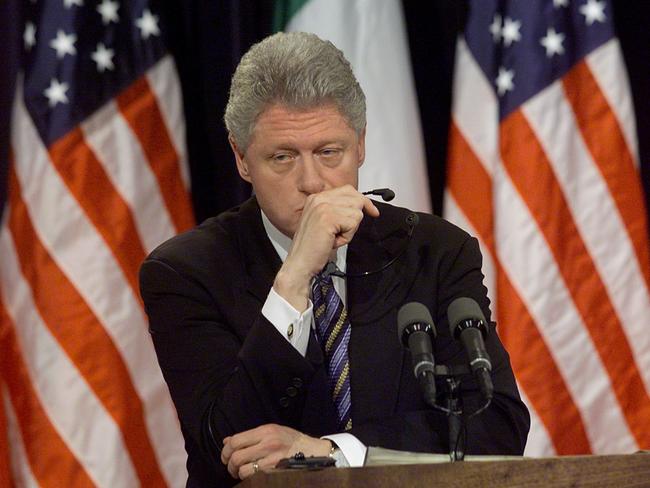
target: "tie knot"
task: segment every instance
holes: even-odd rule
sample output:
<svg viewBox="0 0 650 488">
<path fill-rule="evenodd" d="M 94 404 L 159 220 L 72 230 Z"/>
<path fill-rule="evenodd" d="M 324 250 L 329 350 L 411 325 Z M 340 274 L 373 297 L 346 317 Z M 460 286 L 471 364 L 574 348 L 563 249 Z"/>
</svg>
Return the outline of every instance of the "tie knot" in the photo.
<svg viewBox="0 0 650 488">
<path fill-rule="evenodd" d="M 331 276 L 341 276 L 341 272 L 334 261 L 329 261 L 324 267 L 321 271 L 318 276 L 323 276 L 321 277 L 328 278 L 331 282 Z"/>
<path fill-rule="evenodd" d="M 316 299 L 320 295 L 326 295 L 330 287 L 333 286 L 333 282 L 331 273 L 337 270 L 336 264 L 330 261 L 315 277 L 312 286 L 312 294 Z"/>
</svg>

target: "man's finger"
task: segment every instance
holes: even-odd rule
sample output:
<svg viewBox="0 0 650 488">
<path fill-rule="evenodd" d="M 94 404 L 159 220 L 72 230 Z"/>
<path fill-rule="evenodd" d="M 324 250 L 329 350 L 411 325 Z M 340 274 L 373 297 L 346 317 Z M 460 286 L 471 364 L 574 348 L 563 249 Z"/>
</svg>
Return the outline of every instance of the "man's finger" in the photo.
<svg viewBox="0 0 650 488">
<path fill-rule="evenodd" d="M 363 209 L 364 213 L 373 217 L 379 217 L 380 213 L 378 209 L 375 205 L 373 201 L 367 197 L 364 196 Z"/>
<path fill-rule="evenodd" d="M 235 450 L 229 460 L 229 465 L 239 468 L 241 466 L 253 460 L 258 459 L 264 456 L 266 454 L 259 448 L 260 444 L 255 444 L 255 445 Z"/>
<path fill-rule="evenodd" d="M 260 427 L 246 431 L 224 438 L 223 442 L 224 444 L 221 454 L 221 460 L 223 464 L 228 464 L 234 452 L 236 451 L 255 444 L 259 441 L 260 437 L 257 431 Z"/>
<path fill-rule="evenodd" d="M 257 460 L 259 461 L 254 461 L 250 463 L 246 463 L 239 468 L 237 476 L 232 477 L 239 477 L 240 479 L 244 479 L 249 477 L 255 474 L 260 471 L 262 471 L 261 460 Z"/>
<path fill-rule="evenodd" d="M 263 436 L 264 429 L 264 425 L 249 430 L 243 431 L 239 433 L 233 435 L 228 439 L 228 443 L 231 447 L 233 451 L 258 443 Z"/>
</svg>

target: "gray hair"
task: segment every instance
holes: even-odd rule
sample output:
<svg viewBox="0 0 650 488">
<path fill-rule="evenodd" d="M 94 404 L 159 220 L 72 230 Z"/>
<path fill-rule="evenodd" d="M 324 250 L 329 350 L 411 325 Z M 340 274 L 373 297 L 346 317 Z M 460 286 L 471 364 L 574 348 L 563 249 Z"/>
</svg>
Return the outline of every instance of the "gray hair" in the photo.
<svg viewBox="0 0 650 488">
<path fill-rule="evenodd" d="M 247 149 L 258 117 L 269 106 L 278 103 L 295 109 L 307 109 L 333 103 L 351 126 L 359 135 L 366 125 L 366 113 L 365 96 L 348 62 L 341 51 L 330 42 L 321 39 L 313 34 L 302 32 L 280 33 L 270 36 L 252 46 L 242 58 L 232 78 L 228 102 L 224 117 L 226 128 L 242 152 Z"/>
</svg>

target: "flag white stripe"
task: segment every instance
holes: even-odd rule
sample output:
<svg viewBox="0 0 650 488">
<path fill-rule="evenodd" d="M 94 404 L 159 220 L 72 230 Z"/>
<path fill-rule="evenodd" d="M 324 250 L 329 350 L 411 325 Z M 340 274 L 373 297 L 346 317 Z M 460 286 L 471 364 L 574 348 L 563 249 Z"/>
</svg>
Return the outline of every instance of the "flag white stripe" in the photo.
<svg viewBox="0 0 650 488">
<path fill-rule="evenodd" d="M 288 23 L 287 29 L 312 32 L 323 38 L 331 41 L 342 50 L 352 66 L 367 99 L 366 163 L 361 167 L 359 183 L 362 190 L 389 186 L 396 191 L 395 204 L 423 211 L 431 211 L 431 206 L 422 135 L 401 5 L 397 0 L 381 0 L 356 2 L 323 0 L 309 0 Z"/>
<path fill-rule="evenodd" d="M 535 221 L 507 176 L 499 169 L 495 174 L 495 179 L 498 183 L 495 189 L 495 212 L 499 217 L 496 222 L 496 236 L 497 254 L 504 271 L 533 318 L 553 357 L 560 370 L 569 391 L 585 422 L 585 427 L 593 452 L 601 454 L 620 452 L 633 452 L 637 447 L 624 418 L 612 388 L 611 382 L 592 341 L 566 287 L 552 254 Z M 619 433 L 617 439 L 612 439 L 611 430 Z"/>
<path fill-rule="evenodd" d="M 157 102 L 168 130 L 169 135 L 178 156 L 181 176 L 186 190 L 190 190 L 190 178 L 187 159 L 185 139 L 186 131 L 181 90 L 175 64 L 171 55 L 166 55 L 147 72 L 147 76 L 151 89 L 156 96 Z"/>
<path fill-rule="evenodd" d="M 9 445 L 10 466 L 12 478 L 16 488 L 38 488 L 38 484 L 32 472 L 18 423 L 15 411 L 9 397 L 9 393 L 5 385 L 0 392 L 1 394 L 7 421 L 7 438 Z"/>
<path fill-rule="evenodd" d="M 638 145 L 633 103 L 629 87 L 629 82 L 618 39 L 612 39 L 588 55 L 586 61 L 618 121 L 637 168 L 639 167 L 639 160 Z"/>
<path fill-rule="evenodd" d="M 2 300 L 13 323 L 20 325 L 15 328 L 17 341 L 22 352 L 33 388 L 52 424 L 71 451 L 84 466 L 91 479 L 100 486 L 136 486 L 138 480 L 124 443 L 121 431 L 104 407 L 54 338 L 36 310 L 31 291 L 18 266 L 18 260 L 8 228 L 4 227 L 0 233 L 0 281 L 3 293 Z M 70 408 L 70 398 L 75 398 L 75 408 Z M 93 428 L 83 428 L 82 425 L 91 425 Z"/>
<path fill-rule="evenodd" d="M 571 106 L 565 98 L 561 82 L 557 81 L 521 107 L 525 115 L 550 161 L 581 235 L 620 320 L 647 390 L 650 391 L 650 336 L 647 329 L 645 311 L 650 310 L 650 295 L 636 258 L 636 254 L 615 203 L 602 176 L 581 137 L 567 138 L 565 134 L 580 134 Z M 552 117 L 547 107 L 554 107 Z"/>
<path fill-rule="evenodd" d="M 495 167 L 500 162 L 497 123 L 498 119 L 498 104 L 492 86 L 476 62 L 463 39 L 459 38 L 457 43 L 456 64 L 453 85 L 454 98 L 452 108 L 454 122 L 463 135 L 466 141 L 478 157 L 487 173 L 491 176 Z M 462 162 L 454 162 L 454 164 L 462 164 Z"/>
<path fill-rule="evenodd" d="M 146 157 L 138 140 L 121 114 L 115 102 L 111 101 L 92 115 L 81 124 L 85 139 L 108 175 L 114 187 L 130 207 L 140 239 L 147 253 L 175 234 L 175 228 L 164 202 L 155 175 L 148 164 L 140 164 L 139 161 L 146 161 Z"/>
<path fill-rule="evenodd" d="M 15 170 L 23 192 L 23 198 L 31 216 L 33 225 L 41 241 L 57 265 L 73 284 L 88 306 L 98 318 L 121 353 L 143 405 L 146 426 L 162 471 L 168 482 L 177 481 L 185 474 L 185 455 L 176 413 L 158 365 L 143 310 L 133 293 L 119 265 L 101 237 L 82 211 L 53 167 L 25 109 L 21 96 L 16 96 L 13 121 L 12 146 L 21 149 L 15 151 Z M 53 215 L 66 215 L 65 219 L 52 218 Z M 45 181 L 49 182 L 45 191 L 41 183 Z"/>
</svg>

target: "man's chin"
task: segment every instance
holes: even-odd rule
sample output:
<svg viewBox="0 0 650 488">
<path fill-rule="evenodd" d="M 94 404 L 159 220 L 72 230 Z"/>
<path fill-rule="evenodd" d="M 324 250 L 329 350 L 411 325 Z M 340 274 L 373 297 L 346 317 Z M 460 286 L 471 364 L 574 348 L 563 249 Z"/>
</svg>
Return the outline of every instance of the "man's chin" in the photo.
<svg viewBox="0 0 650 488">
<path fill-rule="evenodd" d="M 288 238 L 293 239 L 294 234 L 295 236 L 296 228 L 294 227 L 276 226 L 279 231 Z"/>
</svg>

